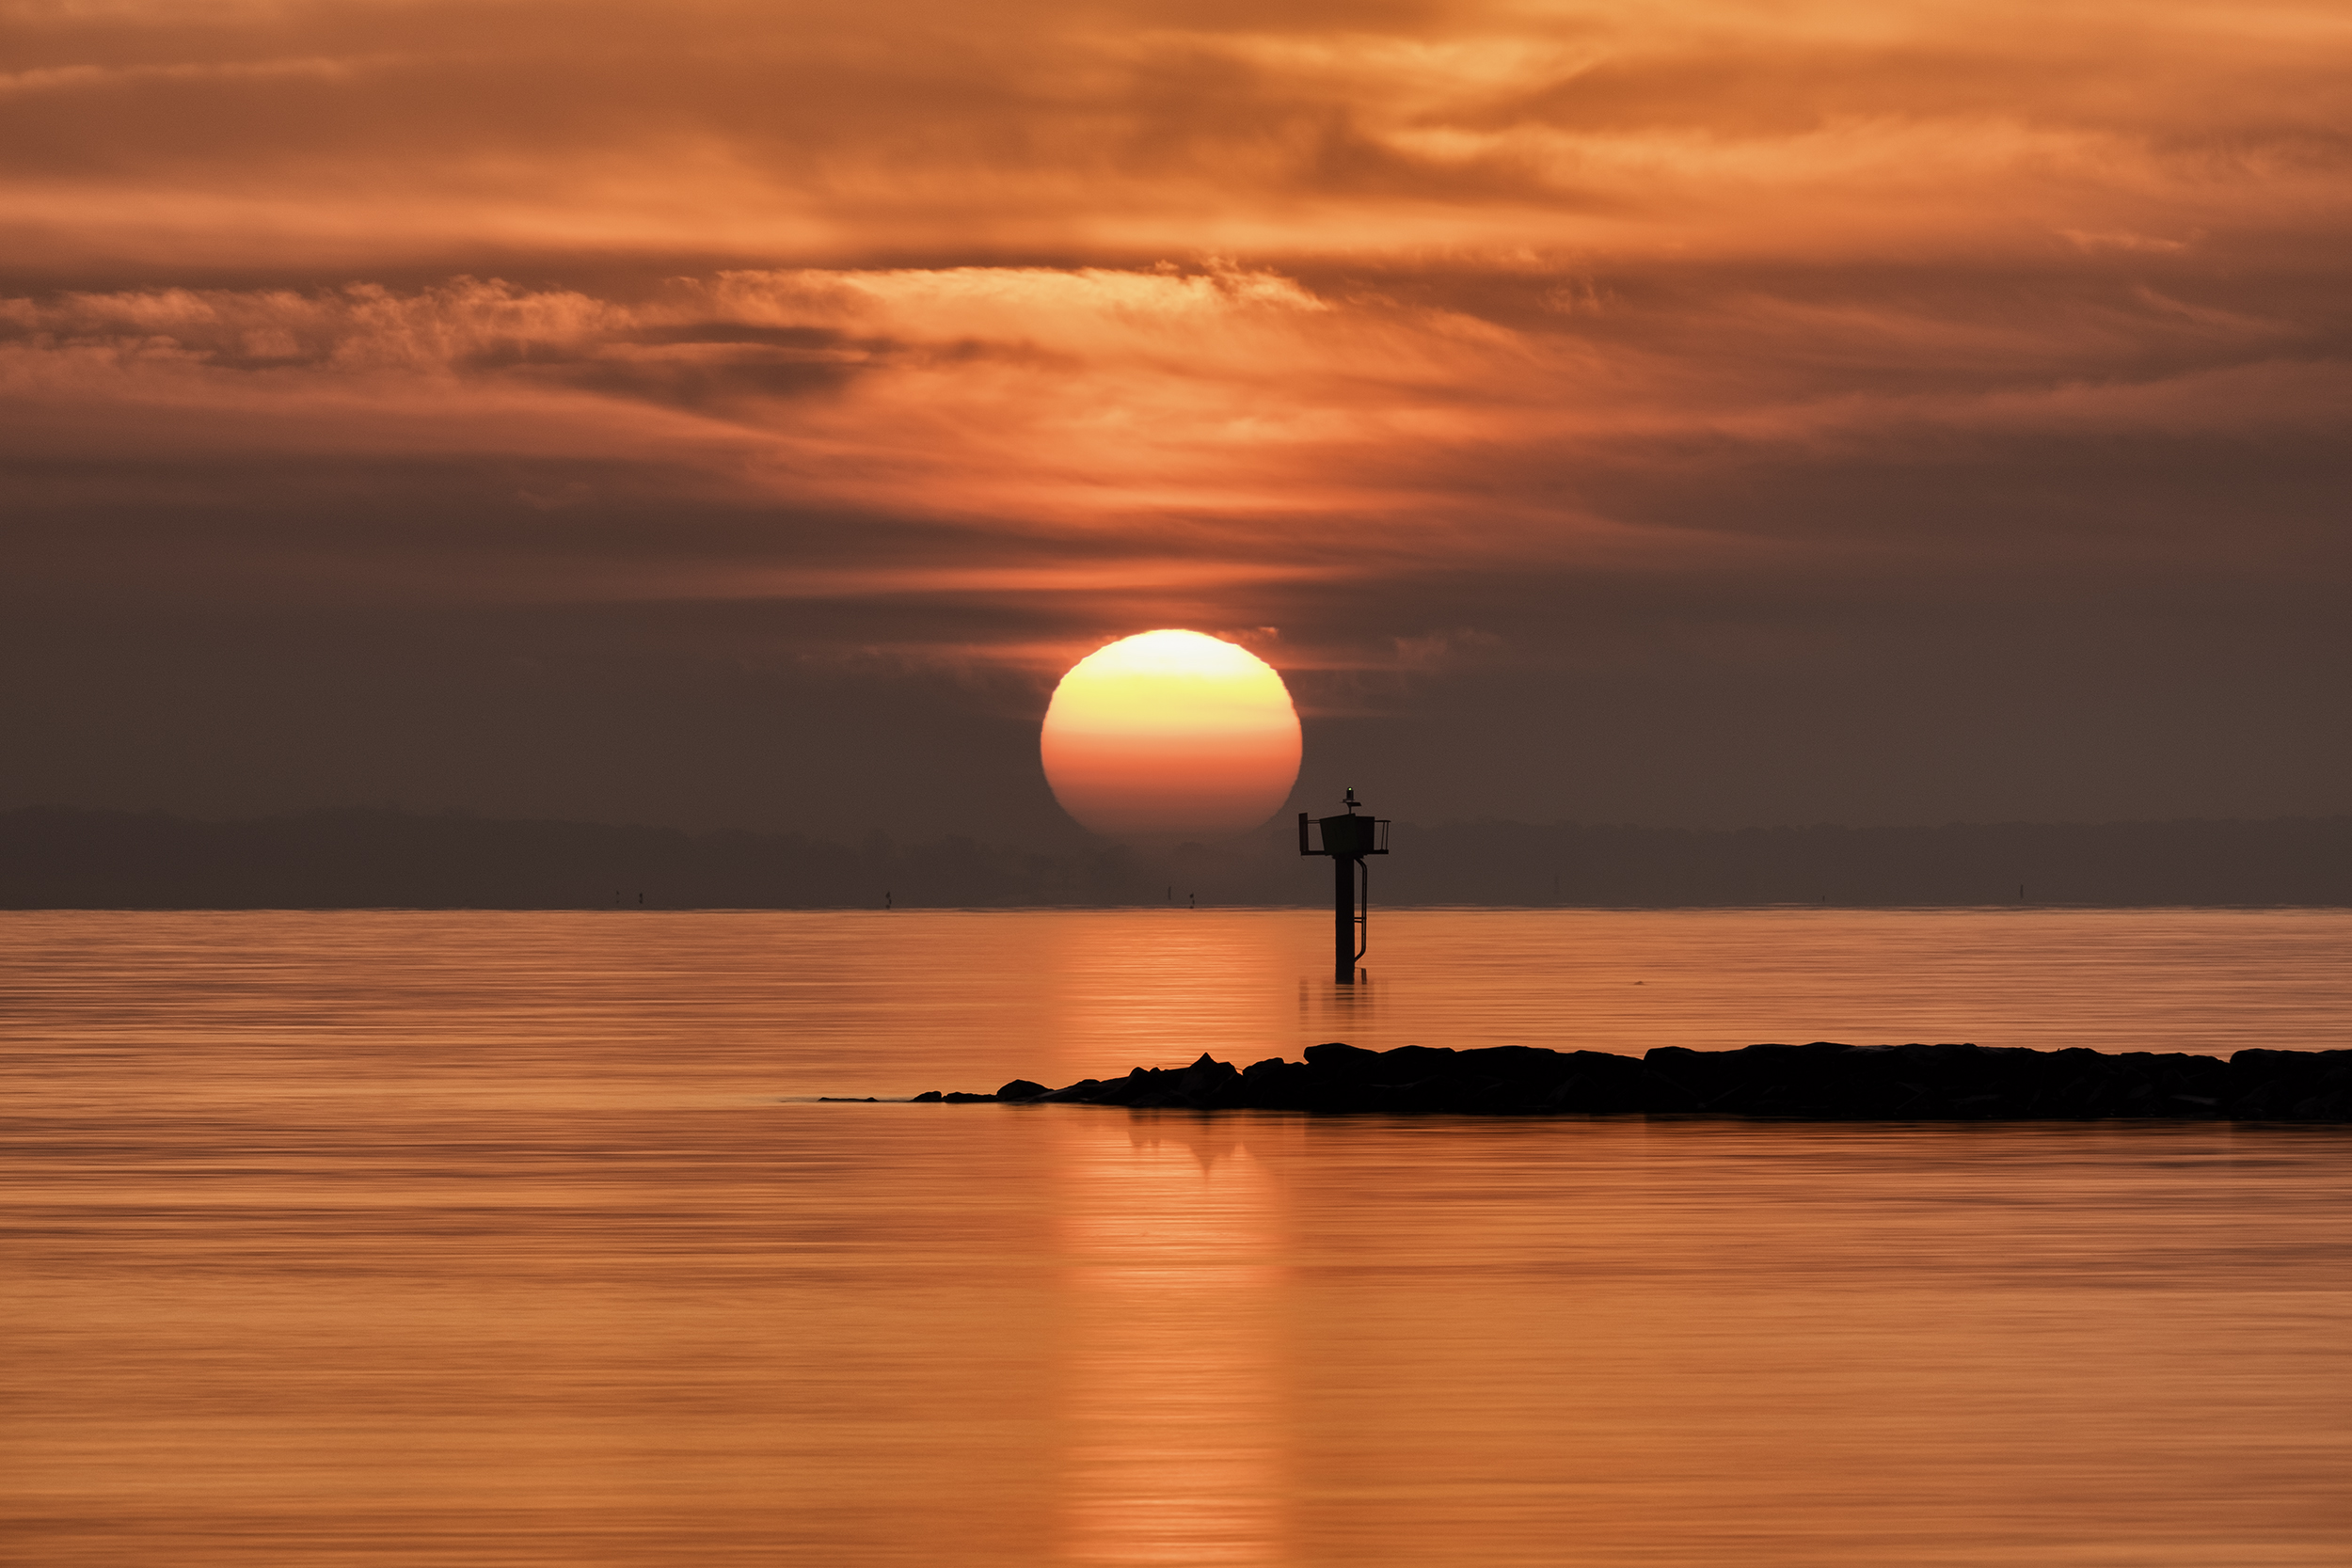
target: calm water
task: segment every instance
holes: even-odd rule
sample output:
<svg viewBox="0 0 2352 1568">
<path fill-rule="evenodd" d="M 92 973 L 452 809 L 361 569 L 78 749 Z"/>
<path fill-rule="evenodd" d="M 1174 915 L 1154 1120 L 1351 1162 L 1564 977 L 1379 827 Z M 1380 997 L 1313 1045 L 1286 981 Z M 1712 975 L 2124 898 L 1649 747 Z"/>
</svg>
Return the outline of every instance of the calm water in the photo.
<svg viewBox="0 0 2352 1568">
<path fill-rule="evenodd" d="M 2352 1045 L 2352 913 L 1407 911 L 1376 915 L 1371 985 L 1348 996 L 1319 976 L 1328 934 L 1311 913 L 1184 911 L 1120 913 L 4 914 L 6 1292 L 0 1292 L 0 1560 L 31 1564 L 854 1564 L 2298 1565 L 2352 1563 L 2352 1131 L 2306 1127 L 1789 1125 L 1698 1120 L 1391 1121 L 989 1106 L 816 1105 L 804 1097 L 1053 1082 L 1211 1052 L 1243 1062 L 1316 1042 L 1717 1047 L 1815 1037 L 2217 1051 Z"/>
</svg>

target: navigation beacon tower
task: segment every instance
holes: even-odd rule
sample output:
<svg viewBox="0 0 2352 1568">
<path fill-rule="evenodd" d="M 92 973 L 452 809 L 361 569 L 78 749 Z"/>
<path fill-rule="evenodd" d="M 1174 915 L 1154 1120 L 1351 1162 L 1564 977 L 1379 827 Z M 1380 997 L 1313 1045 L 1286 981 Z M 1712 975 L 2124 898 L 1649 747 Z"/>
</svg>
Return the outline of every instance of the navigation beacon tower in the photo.
<svg viewBox="0 0 2352 1568">
<path fill-rule="evenodd" d="M 1334 862 L 1335 982 L 1341 985 L 1356 984 L 1357 967 L 1368 946 L 1369 884 L 1365 857 L 1389 854 L 1389 819 L 1356 816 L 1360 804 L 1351 787 L 1345 791 L 1345 814 L 1311 820 L 1309 814 L 1301 811 L 1298 819 L 1299 849 L 1302 856 L 1329 856 Z"/>
</svg>

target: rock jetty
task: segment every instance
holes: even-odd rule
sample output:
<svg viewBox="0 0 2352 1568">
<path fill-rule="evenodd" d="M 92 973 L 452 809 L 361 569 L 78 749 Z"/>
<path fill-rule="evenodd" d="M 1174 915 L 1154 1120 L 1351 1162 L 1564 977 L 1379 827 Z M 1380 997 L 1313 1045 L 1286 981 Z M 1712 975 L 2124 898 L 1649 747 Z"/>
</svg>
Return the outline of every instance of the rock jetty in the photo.
<svg viewBox="0 0 2352 1568">
<path fill-rule="evenodd" d="M 1184 1069 L 1134 1069 L 1122 1078 L 1086 1080 L 1057 1089 L 1018 1078 L 992 1094 L 930 1092 L 914 1098 L 920 1102 L 1076 1103 L 1209 1111 L 1241 1109 L 1341 1113 L 1510 1115 L 1677 1114 L 1826 1119 L 1939 1120 L 2154 1118 L 2352 1122 L 2352 1050 L 2312 1052 L 2244 1050 L 2231 1056 L 1982 1047 L 1972 1044 L 1761 1044 L 1721 1053 L 1665 1046 L 1638 1058 L 1591 1051 L 1560 1052 L 1518 1046 L 1459 1051 L 1415 1045 L 1378 1053 L 1337 1042 L 1310 1047 L 1302 1063 L 1269 1057 L 1242 1069 L 1205 1054 Z"/>
</svg>

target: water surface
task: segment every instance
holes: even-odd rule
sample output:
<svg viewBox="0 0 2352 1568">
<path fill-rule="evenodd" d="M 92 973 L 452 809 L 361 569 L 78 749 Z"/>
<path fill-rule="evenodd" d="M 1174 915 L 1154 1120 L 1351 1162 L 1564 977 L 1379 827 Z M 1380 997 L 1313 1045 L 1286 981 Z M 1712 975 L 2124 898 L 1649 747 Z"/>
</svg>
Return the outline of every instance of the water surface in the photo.
<svg viewBox="0 0 2352 1568">
<path fill-rule="evenodd" d="M 1346 995 L 1317 974 L 1327 934 L 1311 914 L 1207 911 L 1102 913 L 0 915 L 8 941 L 0 1559 L 40 1564 L 2335 1564 L 2352 1556 L 2352 1134 L 2334 1128 L 2145 1124 L 1911 1126 L 1623 1118 L 1498 1122 L 808 1102 L 804 1096 L 1052 1081 L 1211 1052 L 1242 1062 L 1314 1042 L 1713 1047 L 1814 1037 L 2201 1050 L 2347 1044 L 2346 914 L 1416 911 L 1378 916 L 1370 986 Z"/>
</svg>

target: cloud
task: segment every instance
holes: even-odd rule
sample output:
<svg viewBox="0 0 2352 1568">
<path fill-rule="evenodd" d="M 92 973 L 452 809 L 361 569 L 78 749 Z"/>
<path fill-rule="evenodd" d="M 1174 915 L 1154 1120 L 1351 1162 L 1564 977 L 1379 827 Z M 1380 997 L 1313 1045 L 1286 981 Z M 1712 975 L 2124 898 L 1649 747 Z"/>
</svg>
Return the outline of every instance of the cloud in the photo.
<svg viewBox="0 0 2352 1568">
<path fill-rule="evenodd" d="M 429 526 L 417 533 L 435 551 L 477 549 L 502 566 L 412 573 L 407 592 L 445 579 L 471 594 L 743 597 L 1147 593 L 1240 583 L 1396 584 L 1430 571 L 1690 571 L 1697 561 L 1804 570 L 1795 549 L 1947 562 L 2003 548 L 2123 550 L 2167 533 L 2160 518 L 2112 538 L 2106 524 L 2031 543 L 1983 518 L 1961 531 L 1848 513 L 1795 518 L 1718 499 L 1709 515 L 1661 499 L 1710 474 L 1727 489 L 1758 467 L 1900 464 L 2074 440 L 2325 441 L 2352 373 L 2307 321 L 2081 281 L 2040 298 L 1892 298 L 1887 284 L 1826 299 L 1698 276 L 1649 302 L 1618 288 L 1596 323 L 1469 268 L 1313 285 L 1272 269 L 999 268 L 739 271 L 670 282 L 633 301 L 469 279 L 405 293 L 369 284 L 302 292 L 165 289 L 8 301 L 0 377 L 20 456 L 105 464 L 97 491 L 168 466 L 258 486 L 272 465 L 441 465 L 469 507 L 510 497 L 531 515 L 455 541 Z M 545 535 L 537 519 L 657 494 L 736 518 L 720 550 L 683 545 L 657 568 L 655 538 L 604 561 L 575 533 Z M 517 484 L 513 470 L 592 466 L 602 477 Z M 949 544 L 947 559 L 901 555 L 906 528 Z M 318 518 L 303 549 L 332 554 L 338 524 Z M 350 575 L 367 582 L 382 564 L 367 551 Z"/>
<path fill-rule="evenodd" d="M 0 236 L 20 269 L 166 264 L 228 269 L 478 263 L 503 255 L 869 261 L 883 254 L 1140 259 L 1209 247 L 1281 260 L 1440 247 L 1553 246 L 1631 257 L 1801 257 L 1851 250 L 2022 255 L 2054 233 L 2219 236 L 2323 202 L 2344 176 L 2345 40 L 2339 15 L 2315 4 L 2221 15 L 2185 3 L 2047 10 L 1975 6 L 1744 8 L 1467 5 L 1332 13 L 1324 8 L 1013 4 L 977 13 L 912 3 L 854 7 L 524 1 L 462 7 L 430 1 L 395 7 L 305 4 L 265 8 L 13 8 L 13 73 L 0 80 Z"/>
<path fill-rule="evenodd" d="M 2335 6 L 1728 5 L 1303 4 L 803 5 L 285 0 L 262 6 L 15 4 L 0 14 L 0 495 L 14 602 L 84 617 L 507 615 L 517 627 L 612 614 L 632 648 L 705 647 L 715 668 L 942 669 L 1012 691 L 1110 635 L 1153 626 L 1273 627 L 1316 713 L 1394 714 L 1450 679 L 1612 680 L 1669 708 L 1772 672 L 1911 668 L 1955 705 L 2036 636 L 2061 663 L 2109 636 L 2153 670 L 2187 623 L 2217 647 L 2262 626 L 2315 680 L 2346 581 L 2339 412 L 2352 398 L 2352 315 L 2344 303 L 2352 35 Z"/>
</svg>

